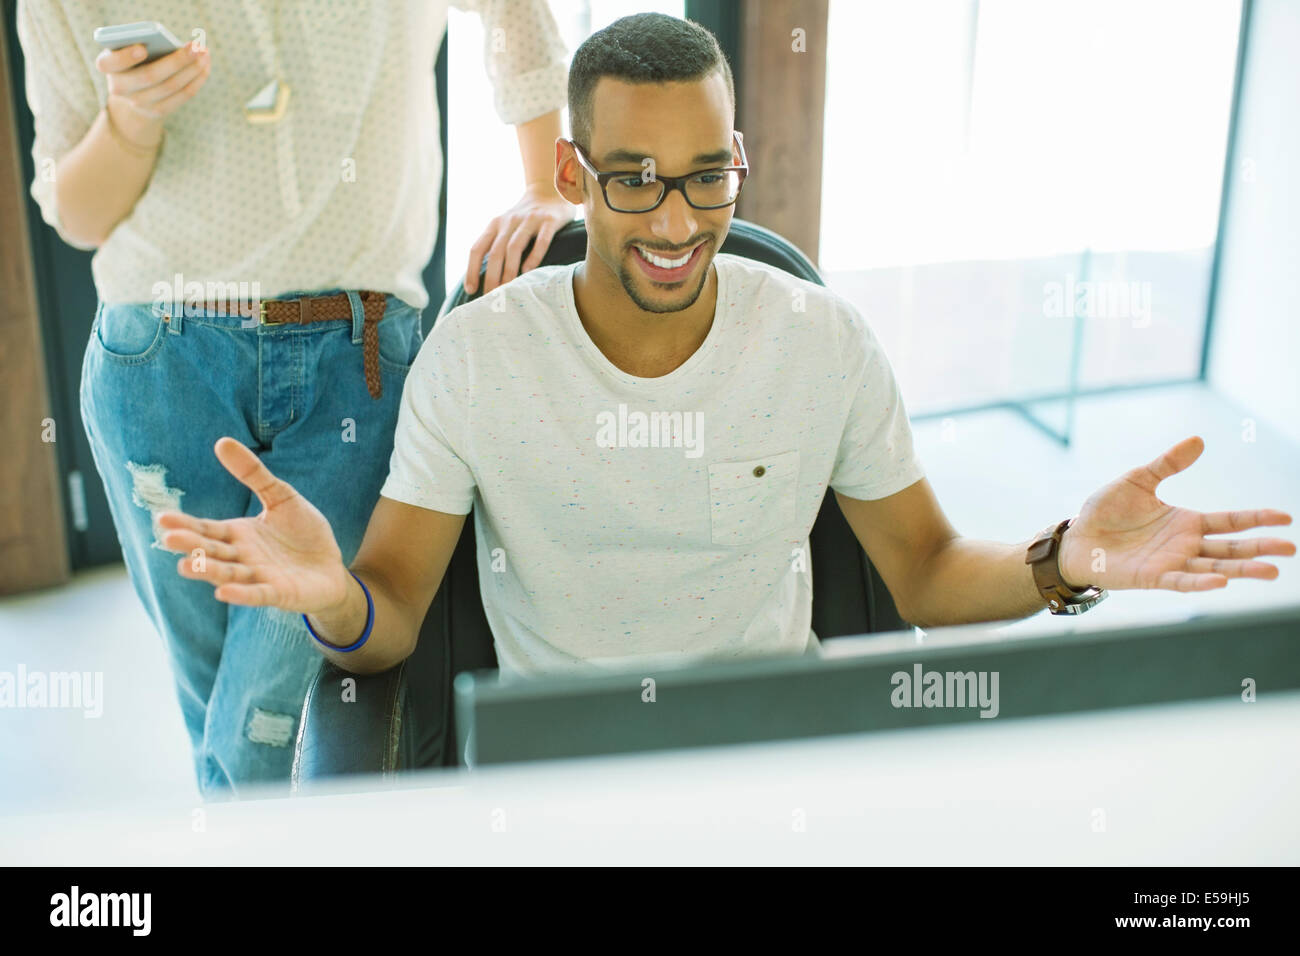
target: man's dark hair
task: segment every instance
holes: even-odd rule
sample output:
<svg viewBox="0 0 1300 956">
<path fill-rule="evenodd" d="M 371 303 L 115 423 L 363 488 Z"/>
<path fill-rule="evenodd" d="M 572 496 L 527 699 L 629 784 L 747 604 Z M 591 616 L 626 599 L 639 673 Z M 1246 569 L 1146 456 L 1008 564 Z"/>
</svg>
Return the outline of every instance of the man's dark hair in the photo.
<svg viewBox="0 0 1300 956">
<path fill-rule="evenodd" d="M 733 112 L 735 108 L 734 82 L 731 69 L 713 34 L 698 24 L 658 13 L 642 13 L 621 18 L 588 37 L 574 53 L 568 76 L 568 102 L 572 138 L 585 149 L 590 149 L 593 93 L 599 80 L 607 76 L 631 83 L 662 83 L 698 81 L 719 70 L 724 77 Z"/>
</svg>

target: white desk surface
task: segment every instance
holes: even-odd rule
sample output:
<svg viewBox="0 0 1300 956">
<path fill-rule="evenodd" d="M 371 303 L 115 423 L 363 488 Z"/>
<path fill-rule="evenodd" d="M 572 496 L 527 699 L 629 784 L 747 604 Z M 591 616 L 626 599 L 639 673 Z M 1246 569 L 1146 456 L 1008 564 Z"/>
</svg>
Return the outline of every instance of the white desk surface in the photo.
<svg viewBox="0 0 1300 956">
<path fill-rule="evenodd" d="M 418 774 L 397 788 L 202 805 L 203 829 L 195 832 L 196 806 L 155 804 L 0 819 L 0 862 L 12 864 L 95 865 L 148 864 L 960 864 L 1286 864 L 1300 864 L 1300 691 L 1244 702 L 1228 700 L 1023 720 L 993 720 L 964 725 L 782 743 Z M 352 778 L 348 789 L 383 784 Z"/>
</svg>

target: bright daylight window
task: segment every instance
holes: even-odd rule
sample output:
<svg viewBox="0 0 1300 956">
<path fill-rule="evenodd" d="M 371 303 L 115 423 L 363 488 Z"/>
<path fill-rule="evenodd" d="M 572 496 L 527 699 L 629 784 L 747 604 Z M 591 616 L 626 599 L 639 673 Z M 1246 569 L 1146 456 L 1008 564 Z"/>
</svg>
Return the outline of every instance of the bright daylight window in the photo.
<svg viewBox="0 0 1300 956">
<path fill-rule="evenodd" d="M 1241 4 L 1233 0 L 931 0 L 906 3 L 831 0 L 819 263 L 829 283 L 863 310 L 891 357 L 912 414 L 942 412 L 1096 388 L 1195 378 L 1199 375 L 1235 67 Z"/>
</svg>

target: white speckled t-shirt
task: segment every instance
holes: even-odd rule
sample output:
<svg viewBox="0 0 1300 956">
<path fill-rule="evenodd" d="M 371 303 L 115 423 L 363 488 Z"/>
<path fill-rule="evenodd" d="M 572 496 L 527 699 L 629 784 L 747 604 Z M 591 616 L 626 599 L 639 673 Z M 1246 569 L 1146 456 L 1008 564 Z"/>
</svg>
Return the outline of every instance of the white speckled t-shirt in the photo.
<svg viewBox="0 0 1300 956">
<path fill-rule="evenodd" d="M 809 651 L 812 592 L 807 540 L 828 486 L 851 498 L 876 499 L 898 492 L 924 477 L 892 368 L 871 330 L 852 305 L 827 289 L 749 259 L 719 254 L 716 316 L 703 344 L 684 364 L 662 378 L 633 377 L 611 364 L 589 338 L 574 306 L 572 265 L 539 268 L 448 314 L 435 325 L 406 380 L 385 497 L 432 510 L 475 516 L 482 595 L 503 677 L 663 659 L 722 659 Z"/>
<path fill-rule="evenodd" d="M 167 119 L 165 137 L 144 195 L 93 256 L 92 269 L 99 296 L 105 303 L 151 302 L 158 281 L 257 283 L 261 296 L 335 288 L 386 291 L 421 309 L 429 302 L 421 277 L 435 246 L 442 161 L 433 68 L 447 22 L 447 0 L 129 0 L 19 0 L 17 25 L 25 56 L 28 99 L 35 119 L 33 194 L 47 223 L 60 228 L 51 173 L 53 164 L 84 137 L 107 98 L 106 77 L 95 68 L 94 28 L 146 19 L 159 21 L 182 43 L 200 34 L 211 51 L 212 71 L 202 90 Z M 501 121 L 516 125 L 565 105 L 568 56 L 545 0 L 455 0 L 454 6 L 478 12 L 484 21 L 485 59 Z M 242 113 L 244 104 L 277 76 L 291 88 L 287 114 L 275 125 L 251 125 Z"/>
</svg>

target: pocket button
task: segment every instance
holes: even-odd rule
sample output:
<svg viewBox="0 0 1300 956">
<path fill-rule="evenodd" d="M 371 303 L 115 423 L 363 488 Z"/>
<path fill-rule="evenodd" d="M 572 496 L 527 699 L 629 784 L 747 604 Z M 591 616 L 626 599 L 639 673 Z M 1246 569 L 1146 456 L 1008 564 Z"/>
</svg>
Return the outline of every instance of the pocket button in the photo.
<svg viewBox="0 0 1300 956">
<path fill-rule="evenodd" d="M 799 451 L 794 450 L 747 461 L 718 462 L 709 465 L 711 540 L 714 545 L 737 546 L 749 544 L 791 527 L 797 515 L 796 500 L 799 472 Z"/>
</svg>

